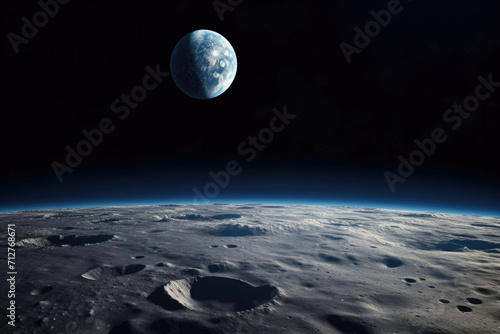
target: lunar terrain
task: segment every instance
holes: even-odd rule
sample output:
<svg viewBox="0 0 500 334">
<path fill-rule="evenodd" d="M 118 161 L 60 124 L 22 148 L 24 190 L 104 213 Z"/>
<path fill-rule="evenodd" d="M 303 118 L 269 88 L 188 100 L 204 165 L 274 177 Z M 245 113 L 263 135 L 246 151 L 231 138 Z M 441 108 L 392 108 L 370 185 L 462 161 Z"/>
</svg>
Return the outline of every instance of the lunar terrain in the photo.
<svg viewBox="0 0 500 334">
<path fill-rule="evenodd" d="M 8 283 L 1 286 L 3 316 L 1 333 L 276 333 L 358 333 L 362 334 L 441 333 L 500 333 L 500 218 L 347 207 L 244 205 L 215 204 L 112 207 L 0 213 L 1 227 L 7 232 L 7 224 L 16 224 L 16 327 L 8 326 L 6 318 Z M 4 254 L 0 263 L 3 270 L 7 273 L 7 260 Z M 6 232 L 2 245 L 7 244 Z"/>
</svg>

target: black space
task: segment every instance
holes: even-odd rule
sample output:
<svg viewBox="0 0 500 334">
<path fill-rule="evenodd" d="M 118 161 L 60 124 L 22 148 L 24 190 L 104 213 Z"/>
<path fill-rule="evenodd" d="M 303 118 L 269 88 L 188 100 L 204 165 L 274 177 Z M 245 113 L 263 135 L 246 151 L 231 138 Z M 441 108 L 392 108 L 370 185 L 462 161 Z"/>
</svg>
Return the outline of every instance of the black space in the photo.
<svg viewBox="0 0 500 334">
<path fill-rule="evenodd" d="M 59 186 L 51 166 L 52 161 L 64 162 L 67 144 L 73 147 L 83 138 L 81 130 L 96 128 L 103 117 L 112 119 L 117 128 L 64 180 L 78 179 L 87 168 L 99 168 L 99 174 L 84 180 L 90 184 L 123 172 L 126 179 L 135 179 L 149 167 L 171 165 L 157 173 L 173 173 L 175 168 L 197 171 L 199 178 L 238 155 L 238 144 L 270 123 L 273 108 L 287 106 L 288 111 L 298 116 L 258 157 L 246 170 L 264 170 L 286 173 L 292 178 L 319 169 L 333 175 L 345 170 L 365 172 L 384 185 L 384 170 L 397 171 L 399 154 L 407 157 L 415 148 L 414 140 L 428 138 L 435 127 L 444 127 L 449 138 L 414 174 L 434 173 L 440 177 L 453 175 L 454 185 L 477 177 L 495 186 L 500 178 L 498 159 L 500 139 L 500 88 L 454 132 L 443 120 L 444 111 L 474 92 L 479 74 L 500 81 L 500 2 L 464 0 L 442 3 L 400 1 L 404 8 L 379 35 L 348 64 L 339 46 L 342 41 L 353 44 L 355 26 L 363 27 L 372 18 L 369 11 L 386 9 L 388 1 L 256 1 L 245 0 L 220 20 L 210 1 L 101 1 L 94 3 L 75 1 L 62 5 L 58 14 L 15 54 L 7 36 L 10 31 L 20 34 L 23 15 L 29 18 L 40 9 L 36 2 L 7 2 L 3 10 L 3 65 L 0 73 L 2 120 L 0 149 L 2 178 L 10 188 L 1 190 L 5 199 L 20 189 L 24 181 L 44 174 L 44 180 L 30 185 L 32 189 Z M 234 83 L 226 93 L 212 100 L 202 101 L 192 99 L 183 94 L 169 77 L 122 122 L 111 112 L 110 105 L 117 98 L 142 82 L 148 65 L 168 72 L 171 52 L 180 38 L 196 29 L 210 29 L 222 34 L 232 43 L 238 57 L 238 72 Z"/>
</svg>

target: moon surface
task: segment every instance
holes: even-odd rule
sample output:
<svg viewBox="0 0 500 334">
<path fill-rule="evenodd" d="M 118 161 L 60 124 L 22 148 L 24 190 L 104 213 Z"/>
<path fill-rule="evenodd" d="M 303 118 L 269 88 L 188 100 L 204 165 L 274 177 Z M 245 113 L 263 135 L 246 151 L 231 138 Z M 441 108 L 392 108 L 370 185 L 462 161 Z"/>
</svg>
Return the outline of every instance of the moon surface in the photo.
<svg viewBox="0 0 500 334">
<path fill-rule="evenodd" d="M 5 319 L 0 329 L 2 333 L 338 333 L 454 333 L 500 333 L 500 218 L 347 207 L 214 204 L 113 207 L 14 212 L 0 214 L 1 225 L 16 224 L 16 327 L 7 326 Z M 2 283 L 0 294 L 6 297 L 8 286 Z M 7 263 L 5 255 L 0 264 L 6 269 Z"/>
</svg>

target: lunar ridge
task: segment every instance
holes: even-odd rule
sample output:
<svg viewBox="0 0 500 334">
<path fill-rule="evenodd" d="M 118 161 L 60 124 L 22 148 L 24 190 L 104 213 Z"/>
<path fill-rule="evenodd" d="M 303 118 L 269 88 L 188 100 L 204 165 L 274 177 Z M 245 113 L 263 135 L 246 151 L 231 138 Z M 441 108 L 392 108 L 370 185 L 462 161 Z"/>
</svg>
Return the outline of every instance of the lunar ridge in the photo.
<svg viewBox="0 0 500 334">
<path fill-rule="evenodd" d="M 16 224 L 16 333 L 290 333 L 365 333 L 374 334 L 397 333 L 500 333 L 500 253 L 499 218 L 363 208 L 293 205 L 219 204 L 215 205 L 163 205 L 42 210 L 0 213 L 1 225 Z M 4 322 L 0 328 L 1 333 L 11 333 L 13 329 Z M 7 295 L 8 285 L 2 284 L 0 294 Z M 2 257 L 0 265 L 7 267 L 7 260 Z"/>
</svg>

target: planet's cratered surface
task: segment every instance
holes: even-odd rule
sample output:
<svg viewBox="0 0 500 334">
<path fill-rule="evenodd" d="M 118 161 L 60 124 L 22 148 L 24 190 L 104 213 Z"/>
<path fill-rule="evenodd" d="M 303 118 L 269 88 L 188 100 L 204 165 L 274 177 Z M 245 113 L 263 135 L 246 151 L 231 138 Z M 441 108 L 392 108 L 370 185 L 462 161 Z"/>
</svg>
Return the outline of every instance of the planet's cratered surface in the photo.
<svg viewBox="0 0 500 334">
<path fill-rule="evenodd" d="M 198 30 L 184 36 L 177 44 L 174 49 L 170 61 L 171 73 L 174 81 L 181 91 L 191 97 L 198 99 L 212 99 L 224 93 L 231 85 L 236 75 L 237 69 L 237 61 L 236 54 L 232 46 L 226 38 L 216 32 L 208 30 Z"/>
<path fill-rule="evenodd" d="M 500 324 L 500 222 L 499 218 L 341 207 L 295 206 L 248 205 L 176 205 L 91 208 L 0 213 L 1 225 L 16 224 L 16 306 L 18 321 L 15 329 L 3 322 L 0 332 L 5 333 L 381 333 L 498 333 Z M 8 286 L 2 283 L 0 294 L 6 297 Z M 0 264 L 6 269 L 6 257 L 2 257 Z"/>
</svg>

